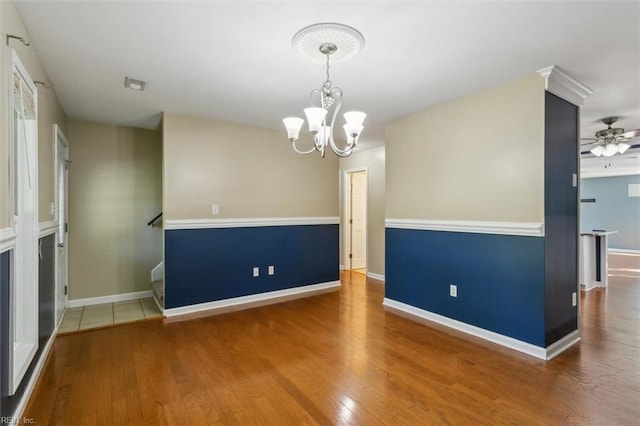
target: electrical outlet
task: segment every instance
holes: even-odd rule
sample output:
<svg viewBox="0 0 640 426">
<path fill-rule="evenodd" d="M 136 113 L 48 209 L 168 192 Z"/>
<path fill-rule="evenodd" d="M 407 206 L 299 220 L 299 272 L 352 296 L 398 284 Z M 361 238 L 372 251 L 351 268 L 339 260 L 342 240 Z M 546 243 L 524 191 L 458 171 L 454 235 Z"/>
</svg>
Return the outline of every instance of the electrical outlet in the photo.
<svg viewBox="0 0 640 426">
<path fill-rule="evenodd" d="M 451 284 L 450 287 L 450 296 L 453 297 L 457 297 L 457 285 L 453 284 Z"/>
<path fill-rule="evenodd" d="M 212 215 L 218 215 L 219 213 L 219 205 L 217 204 L 212 204 L 212 210 L 211 208 Z"/>
<path fill-rule="evenodd" d="M 574 308 L 577 304 L 577 294 L 578 293 L 574 292 L 572 294 L 572 305 Z"/>
<path fill-rule="evenodd" d="M 274 273 L 274 267 L 275 266 L 272 265 L 268 266 L 268 275 L 274 275 L 275 271 Z"/>
<path fill-rule="evenodd" d="M 253 277 L 258 277 L 259 275 L 259 267 L 254 267 L 253 270 Z"/>
</svg>

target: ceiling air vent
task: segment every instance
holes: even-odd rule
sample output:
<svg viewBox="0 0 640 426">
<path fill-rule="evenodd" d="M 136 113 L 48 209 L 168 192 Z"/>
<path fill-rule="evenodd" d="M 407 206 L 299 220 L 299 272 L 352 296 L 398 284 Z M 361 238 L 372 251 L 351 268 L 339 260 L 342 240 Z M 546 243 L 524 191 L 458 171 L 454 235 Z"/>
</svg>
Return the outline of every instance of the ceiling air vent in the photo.
<svg viewBox="0 0 640 426">
<path fill-rule="evenodd" d="M 145 81 L 128 77 L 125 77 L 125 87 L 131 89 L 131 90 L 142 91 L 144 90 L 146 83 Z"/>
</svg>

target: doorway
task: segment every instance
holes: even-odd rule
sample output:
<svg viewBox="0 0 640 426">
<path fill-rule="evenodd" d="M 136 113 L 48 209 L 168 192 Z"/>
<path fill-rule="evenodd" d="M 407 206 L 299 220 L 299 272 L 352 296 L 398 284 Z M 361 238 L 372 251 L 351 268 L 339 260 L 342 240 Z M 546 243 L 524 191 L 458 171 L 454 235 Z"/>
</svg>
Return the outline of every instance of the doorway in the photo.
<svg viewBox="0 0 640 426">
<path fill-rule="evenodd" d="M 56 257 L 56 323 L 60 323 L 67 307 L 68 295 L 68 246 L 67 242 L 68 222 L 67 214 L 68 210 L 68 196 L 69 143 L 57 123 L 54 127 L 56 144 L 56 207 L 58 226 Z"/>
<path fill-rule="evenodd" d="M 367 174 L 366 167 L 359 169 L 353 169 L 345 171 L 345 225 L 345 269 L 360 273 L 366 274 L 367 260 Z"/>
</svg>

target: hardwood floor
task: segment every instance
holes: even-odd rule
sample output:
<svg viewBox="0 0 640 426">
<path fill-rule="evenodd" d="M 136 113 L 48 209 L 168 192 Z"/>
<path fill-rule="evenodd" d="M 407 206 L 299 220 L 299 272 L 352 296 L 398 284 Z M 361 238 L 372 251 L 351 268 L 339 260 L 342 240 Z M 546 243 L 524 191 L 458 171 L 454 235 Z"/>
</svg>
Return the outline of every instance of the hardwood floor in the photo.
<svg viewBox="0 0 640 426">
<path fill-rule="evenodd" d="M 582 341 L 549 363 L 436 326 L 430 327 L 385 311 L 381 305 L 384 289 L 380 284 L 365 284 L 365 275 L 344 273 L 341 291 L 233 313 L 188 319 L 148 321 L 57 337 L 50 358 L 24 415 L 39 424 L 64 425 L 271 424 L 637 424 L 640 413 L 640 278 L 612 277 L 609 290 L 597 289 L 582 295 Z"/>
</svg>

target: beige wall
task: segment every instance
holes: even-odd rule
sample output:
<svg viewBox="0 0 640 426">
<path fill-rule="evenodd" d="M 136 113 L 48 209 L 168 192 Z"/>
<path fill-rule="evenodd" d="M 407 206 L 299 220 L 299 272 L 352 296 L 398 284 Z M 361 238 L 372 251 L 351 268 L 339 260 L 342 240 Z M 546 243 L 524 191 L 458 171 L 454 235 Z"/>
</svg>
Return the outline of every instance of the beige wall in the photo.
<svg viewBox="0 0 640 426">
<path fill-rule="evenodd" d="M 2 36 L 0 64 L 0 130 L 0 229 L 10 227 L 9 166 L 8 95 L 11 61 L 11 48 L 13 47 L 33 80 L 49 82 L 48 78 L 41 65 L 37 53 L 35 45 L 25 46 L 16 40 L 10 41 L 10 46 L 6 45 L 5 38 L 7 33 L 29 39 L 29 35 L 13 3 L 0 1 L 0 32 Z M 66 117 L 57 99 L 54 88 L 46 89 L 38 85 L 38 132 L 39 218 L 40 222 L 47 222 L 55 219 L 50 210 L 50 205 L 55 199 L 55 181 L 54 154 L 55 140 L 53 134 L 53 124 L 57 124 L 64 130 L 66 126 Z"/>
<path fill-rule="evenodd" d="M 245 126 L 221 121 L 207 120 L 165 113 L 163 118 L 164 172 L 163 198 L 164 219 L 243 218 L 284 217 L 317 217 L 338 216 L 338 160 L 332 153 L 323 159 L 317 154 L 302 156 L 293 151 L 284 131 Z M 211 212 L 212 204 L 219 204 L 219 214 L 214 216 Z"/>
<path fill-rule="evenodd" d="M 529 222 L 544 222 L 544 79 L 536 74 L 529 77 L 487 90 L 400 118 L 390 123 L 386 129 L 386 218 L 409 219 Z"/>
<path fill-rule="evenodd" d="M 69 268 L 70 300 L 150 290 L 150 270 L 162 260 L 162 229 L 149 227 L 145 224 L 161 211 L 162 157 L 161 135 L 158 131 L 154 131 L 69 120 L 67 136 L 71 143 L 70 156 L 72 162 L 69 174 Z"/>
<path fill-rule="evenodd" d="M 350 169 L 367 168 L 367 195 L 368 199 L 367 212 L 367 272 L 384 276 L 385 270 L 385 162 L 385 147 L 372 149 L 356 152 L 349 157 L 340 159 L 340 198 L 341 224 L 346 223 L 344 204 L 344 171 Z M 344 266 L 345 258 L 345 252 L 344 237 L 345 229 L 341 225 L 340 236 L 340 263 Z"/>
</svg>

